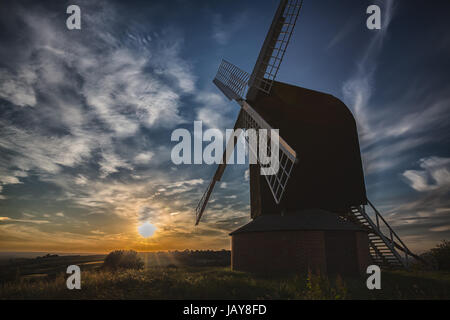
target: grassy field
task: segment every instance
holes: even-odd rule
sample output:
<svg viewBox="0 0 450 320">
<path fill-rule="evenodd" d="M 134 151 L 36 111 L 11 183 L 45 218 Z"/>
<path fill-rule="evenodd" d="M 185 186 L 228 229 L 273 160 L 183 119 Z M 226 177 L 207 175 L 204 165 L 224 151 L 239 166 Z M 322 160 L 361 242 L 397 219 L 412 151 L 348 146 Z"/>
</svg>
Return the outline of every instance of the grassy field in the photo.
<svg viewBox="0 0 450 320">
<path fill-rule="evenodd" d="M 241 272 L 231 271 L 229 267 L 230 251 L 195 251 L 148 253 L 139 253 L 139 258 L 142 262 L 143 270 L 129 270 L 107 271 L 102 267 L 105 255 L 76 255 L 68 256 L 48 255 L 31 258 L 20 258 L 0 259 L 0 299 L 450 299 L 450 273 L 423 271 L 383 271 L 381 278 L 382 290 L 368 290 L 366 286 L 366 277 L 347 278 L 335 277 L 326 278 L 318 275 L 305 274 L 278 276 L 257 275 Z M 66 286 L 66 267 L 72 264 L 80 265 L 81 271 L 81 290 L 68 290 Z"/>
<path fill-rule="evenodd" d="M 446 273 L 420 272 L 382 272 L 382 289 L 371 291 L 366 288 L 365 278 L 336 279 L 328 279 L 318 276 L 307 275 L 303 276 L 296 275 L 281 277 L 256 276 L 240 272 L 235 272 L 223 267 L 149 267 L 143 270 L 126 270 L 115 272 L 107 272 L 96 269 L 84 270 L 82 265 L 82 290 L 67 290 L 65 282 L 65 276 L 62 272 L 53 279 L 41 279 L 37 278 L 32 280 L 22 279 L 12 282 L 5 283 L 0 286 L 0 299 L 450 299 L 450 274 Z"/>
</svg>

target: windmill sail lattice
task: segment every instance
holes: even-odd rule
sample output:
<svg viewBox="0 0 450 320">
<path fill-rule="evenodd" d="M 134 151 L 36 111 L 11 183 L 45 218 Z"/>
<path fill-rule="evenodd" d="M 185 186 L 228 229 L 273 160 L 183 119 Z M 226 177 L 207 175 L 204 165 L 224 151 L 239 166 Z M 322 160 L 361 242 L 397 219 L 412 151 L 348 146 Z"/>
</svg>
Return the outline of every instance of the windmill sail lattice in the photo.
<svg viewBox="0 0 450 320">
<path fill-rule="evenodd" d="M 246 93 L 249 79 L 250 75 L 246 72 L 234 65 L 225 60 L 222 60 L 215 78 L 213 82 L 224 94 L 229 100 L 235 100 L 237 101 L 242 100 Z"/>
<path fill-rule="evenodd" d="M 195 211 L 196 215 L 196 224 L 197 226 L 206 208 L 207 203 L 217 181 L 220 181 L 225 169 L 228 162 L 228 157 L 232 154 L 229 150 L 234 149 L 235 143 L 235 138 L 231 137 L 227 143 L 226 148 L 223 154 L 222 159 L 222 163 L 219 164 L 213 177 L 197 206 Z M 240 114 L 239 114 L 236 122 L 234 127 L 235 131 L 240 126 L 243 111 L 241 110 Z"/>
<path fill-rule="evenodd" d="M 278 73 L 282 61 L 289 43 L 299 14 L 302 6 L 303 0 L 285 0 L 280 2 L 278 9 L 265 40 L 251 76 L 250 82 L 250 86 L 255 87 L 268 94 Z"/>
<path fill-rule="evenodd" d="M 296 161 L 297 153 L 280 137 L 278 137 L 279 157 L 279 169 L 275 174 L 269 175 L 264 175 L 276 203 L 280 202 L 285 190 L 294 165 Z M 265 129 L 270 134 L 272 127 L 245 101 L 239 101 L 242 108 L 234 127 L 235 130 L 239 128 L 247 130 L 252 129 L 258 130 Z M 230 149 L 234 149 L 236 142 L 233 136 L 228 142 L 222 158 L 222 163 L 218 165 L 217 170 L 198 204 L 196 208 L 196 225 L 198 224 L 206 208 L 207 203 L 217 181 L 220 181 L 221 178 L 228 162 L 227 156 L 231 155 Z M 247 135 L 245 135 L 249 147 L 249 151 L 253 153 L 255 159 L 258 159 L 258 154 L 256 150 L 252 149 Z M 269 134 L 266 144 L 268 149 L 267 154 L 271 154 L 271 137 Z"/>
<path fill-rule="evenodd" d="M 280 137 L 278 137 L 279 157 L 279 169 L 275 174 L 269 175 L 265 175 L 265 178 L 273 195 L 274 199 L 277 204 L 280 202 L 283 195 L 292 171 L 292 170 L 297 158 L 296 152 Z M 240 127 L 246 129 L 257 129 L 255 130 L 265 129 L 269 132 L 271 132 L 272 128 L 246 101 L 242 101 L 241 104 L 243 111 L 241 119 L 242 122 Z M 271 135 L 267 135 L 268 139 L 266 143 L 268 155 L 272 153 L 271 146 Z M 255 154 L 257 150 L 249 150 Z M 248 143 L 249 147 L 252 144 Z M 247 140 L 248 136 L 246 136 Z"/>
</svg>

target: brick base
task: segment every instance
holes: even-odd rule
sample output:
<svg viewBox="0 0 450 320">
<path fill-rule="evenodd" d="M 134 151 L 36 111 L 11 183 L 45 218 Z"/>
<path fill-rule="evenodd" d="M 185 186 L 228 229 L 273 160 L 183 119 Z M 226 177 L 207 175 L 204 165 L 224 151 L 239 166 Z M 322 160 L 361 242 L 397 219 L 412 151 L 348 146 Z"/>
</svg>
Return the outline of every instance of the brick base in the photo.
<svg viewBox="0 0 450 320">
<path fill-rule="evenodd" d="M 274 231 L 241 233 L 233 234 L 231 241 L 232 252 L 231 265 L 233 270 L 268 273 L 273 272 L 304 272 L 308 271 L 333 274 L 355 274 L 365 272 L 369 259 L 368 237 L 366 233 L 359 231 Z"/>
</svg>

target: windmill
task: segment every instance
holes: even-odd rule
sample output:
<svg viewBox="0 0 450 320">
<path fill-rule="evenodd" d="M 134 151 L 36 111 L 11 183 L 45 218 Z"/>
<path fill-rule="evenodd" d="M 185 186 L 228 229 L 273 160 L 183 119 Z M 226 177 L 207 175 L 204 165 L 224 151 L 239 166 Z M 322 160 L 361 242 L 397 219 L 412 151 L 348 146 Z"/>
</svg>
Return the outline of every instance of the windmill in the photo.
<svg viewBox="0 0 450 320">
<path fill-rule="evenodd" d="M 259 54 L 253 72 L 249 74 L 227 61 L 222 61 L 213 82 L 228 99 L 236 101 L 241 108 L 234 129 L 279 129 L 279 169 L 276 174 L 260 176 L 261 163 L 250 164 L 250 213 L 252 221 L 231 233 L 232 259 L 232 268 L 236 270 L 257 271 L 316 269 L 326 273 L 364 273 L 368 264 L 374 263 L 384 268 L 395 268 L 408 267 L 408 258 L 415 257 L 368 199 L 367 201 L 356 123 L 349 109 L 338 99 L 331 95 L 275 81 L 302 6 L 303 0 L 281 0 Z M 233 136 L 227 143 L 223 158 L 196 209 L 196 226 L 200 222 L 215 184 L 221 180 L 231 153 L 226 151 L 233 149 L 237 140 Z"/>
</svg>

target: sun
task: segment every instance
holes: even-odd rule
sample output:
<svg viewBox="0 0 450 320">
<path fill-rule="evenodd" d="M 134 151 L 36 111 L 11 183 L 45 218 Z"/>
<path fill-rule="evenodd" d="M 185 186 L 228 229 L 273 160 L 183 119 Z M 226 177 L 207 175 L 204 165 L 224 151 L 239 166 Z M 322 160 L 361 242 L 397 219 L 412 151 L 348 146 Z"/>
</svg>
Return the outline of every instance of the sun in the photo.
<svg viewBox="0 0 450 320">
<path fill-rule="evenodd" d="M 157 228 L 154 225 L 147 221 L 139 226 L 137 228 L 140 235 L 145 238 L 151 237 L 153 235 Z"/>
</svg>

